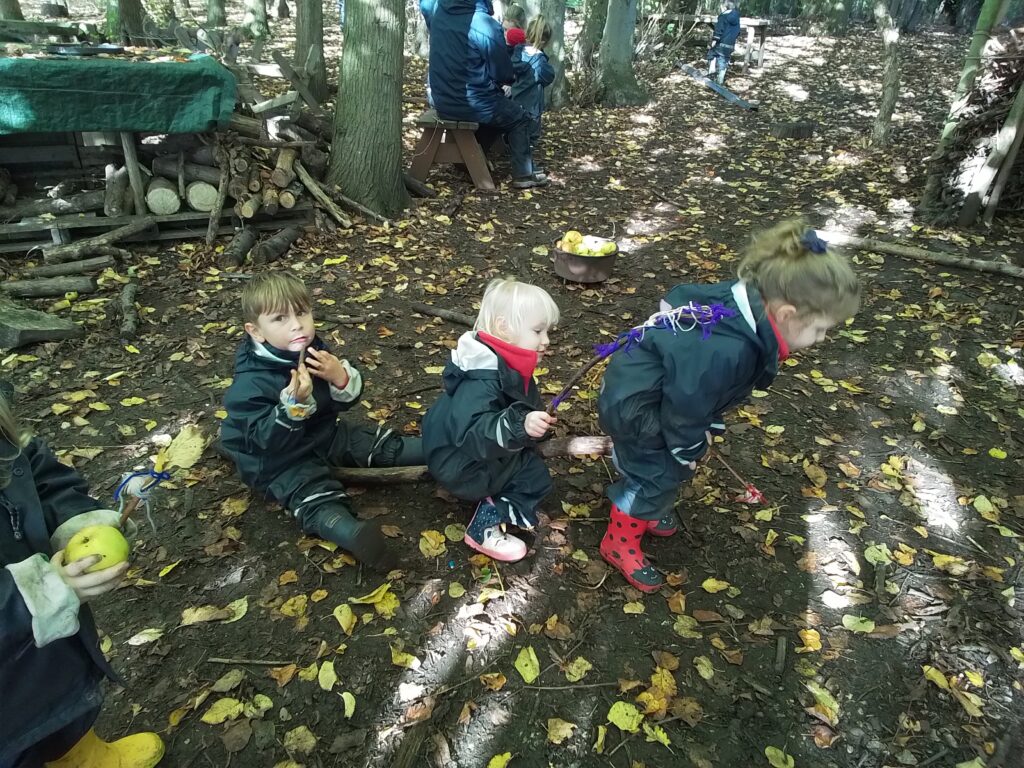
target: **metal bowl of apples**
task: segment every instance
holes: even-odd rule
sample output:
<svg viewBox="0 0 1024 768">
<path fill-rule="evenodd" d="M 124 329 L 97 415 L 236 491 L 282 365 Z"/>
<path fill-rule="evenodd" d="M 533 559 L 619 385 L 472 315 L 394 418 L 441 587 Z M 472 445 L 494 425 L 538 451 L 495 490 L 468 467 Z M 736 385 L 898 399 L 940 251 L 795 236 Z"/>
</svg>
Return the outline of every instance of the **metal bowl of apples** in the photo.
<svg viewBox="0 0 1024 768">
<path fill-rule="evenodd" d="M 580 283 L 597 283 L 605 281 L 611 276 L 619 251 L 616 243 L 612 240 L 591 235 L 583 235 L 577 231 L 571 230 L 555 243 L 554 268 L 555 273 L 564 279 Z"/>
</svg>

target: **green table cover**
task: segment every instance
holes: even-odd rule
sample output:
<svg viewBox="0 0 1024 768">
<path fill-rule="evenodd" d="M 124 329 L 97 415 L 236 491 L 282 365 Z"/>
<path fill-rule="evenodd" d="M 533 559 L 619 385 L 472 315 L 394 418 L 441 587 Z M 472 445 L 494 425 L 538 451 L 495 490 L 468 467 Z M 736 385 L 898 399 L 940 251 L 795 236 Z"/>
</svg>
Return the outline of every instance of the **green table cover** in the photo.
<svg viewBox="0 0 1024 768">
<path fill-rule="evenodd" d="M 133 131 L 171 133 L 203 132 L 227 124 L 234 109 L 236 85 L 232 74 L 211 57 L 199 54 L 186 62 L 157 62 L 107 58 L 38 58 L 20 57 L 0 58 L 0 135 L 27 132 L 103 131 Z"/>
</svg>

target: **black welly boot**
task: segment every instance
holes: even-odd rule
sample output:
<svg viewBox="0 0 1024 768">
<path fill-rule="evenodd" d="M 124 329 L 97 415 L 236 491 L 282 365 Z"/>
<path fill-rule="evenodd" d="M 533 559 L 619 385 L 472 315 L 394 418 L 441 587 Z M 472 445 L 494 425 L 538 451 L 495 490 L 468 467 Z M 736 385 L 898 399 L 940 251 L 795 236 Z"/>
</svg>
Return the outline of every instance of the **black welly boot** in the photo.
<svg viewBox="0 0 1024 768">
<path fill-rule="evenodd" d="M 361 521 L 356 518 L 346 509 L 329 506 L 319 510 L 311 532 L 326 540 L 333 542 L 350 553 L 368 567 L 386 572 L 394 568 L 398 559 L 377 525 L 370 521 Z"/>
</svg>

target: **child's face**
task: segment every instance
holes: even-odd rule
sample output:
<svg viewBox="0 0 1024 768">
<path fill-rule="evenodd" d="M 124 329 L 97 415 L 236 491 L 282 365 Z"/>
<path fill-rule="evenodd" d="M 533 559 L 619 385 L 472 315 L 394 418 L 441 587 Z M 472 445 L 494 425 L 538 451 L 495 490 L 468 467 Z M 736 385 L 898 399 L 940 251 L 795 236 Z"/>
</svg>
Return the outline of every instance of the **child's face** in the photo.
<svg viewBox="0 0 1024 768">
<path fill-rule="evenodd" d="M 835 320 L 823 315 L 809 315 L 801 316 L 793 305 L 784 304 L 774 308 L 769 308 L 778 329 L 792 352 L 808 348 L 825 340 L 829 330 L 837 324 Z"/>
<path fill-rule="evenodd" d="M 519 330 L 511 334 L 510 343 L 521 348 L 537 352 L 539 360 L 548 347 L 549 343 L 547 319 L 542 316 L 532 316 L 526 318 Z"/>
<path fill-rule="evenodd" d="M 286 311 L 275 311 L 262 313 L 255 323 L 245 323 L 245 329 L 256 341 L 269 344 L 274 347 L 295 352 L 305 350 L 313 340 L 315 333 L 314 319 L 310 310 L 293 307 Z"/>
</svg>

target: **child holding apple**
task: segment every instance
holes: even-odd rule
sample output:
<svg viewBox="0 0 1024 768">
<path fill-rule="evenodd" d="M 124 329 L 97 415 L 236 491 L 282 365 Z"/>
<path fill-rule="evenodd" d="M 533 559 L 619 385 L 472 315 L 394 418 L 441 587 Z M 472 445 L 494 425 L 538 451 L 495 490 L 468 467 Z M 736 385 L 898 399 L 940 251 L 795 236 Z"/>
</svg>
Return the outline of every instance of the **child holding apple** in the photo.
<svg viewBox="0 0 1024 768">
<path fill-rule="evenodd" d="M 94 621 L 86 603 L 115 589 L 127 569 L 125 542 L 117 529 L 119 515 L 94 501 L 80 475 L 59 461 L 41 441 L 30 438 L 21 430 L 11 408 L 12 387 L 0 381 L 0 633 L 0 767 L 5 768 L 83 768 L 151 768 L 161 761 L 165 747 L 156 733 L 138 733 L 110 743 L 102 741 L 92 729 L 103 701 L 102 678 L 120 681 L 100 650 Z M 92 555 L 70 561 L 66 548 L 79 532 L 93 526 Z M 106 557 L 118 563 L 96 571 Z"/>
</svg>

